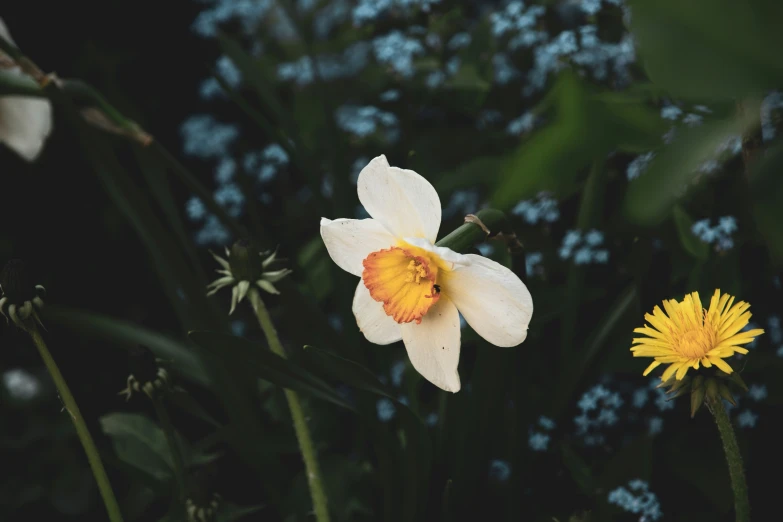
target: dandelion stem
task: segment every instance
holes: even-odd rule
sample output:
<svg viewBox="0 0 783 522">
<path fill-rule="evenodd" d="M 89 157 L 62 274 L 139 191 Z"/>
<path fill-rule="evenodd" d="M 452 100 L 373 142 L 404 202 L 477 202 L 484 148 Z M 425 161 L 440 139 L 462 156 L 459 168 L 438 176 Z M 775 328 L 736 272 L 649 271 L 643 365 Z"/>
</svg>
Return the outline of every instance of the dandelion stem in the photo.
<svg viewBox="0 0 783 522">
<path fill-rule="evenodd" d="M 742 459 L 731 422 L 721 399 L 710 401 L 710 410 L 714 417 L 720 434 L 729 470 L 732 487 L 734 494 L 736 522 L 750 522 L 750 508 L 748 498 L 747 486 L 743 466 Z"/>
<path fill-rule="evenodd" d="M 184 502 L 186 493 L 185 474 L 185 467 L 183 458 L 181 448 L 177 440 L 177 435 L 167 410 L 161 398 L 153 397 L 152 401 L 162 429 L 165 435 L 174 467 L 174 471 L 177 488 L 177 496 L 180 502 Z"/>
<path fill-rule="evenodd" d="M 327 498 L 322 483 L 317 458 L 312 440 L 298 395 L 293 390 L 285 389 L 285 394 L 291 413 L 297 438 L 304 463 L 317 522 L 330 522 L 327 504 Z M 280 357 L 287 358 L 284 350 L 268 311 L 259 294 L 255 289 L 251 289 L 248 296 L 271 350 Z"/>
<path fill-rule="evenodd" d="M 26 328 L 38 350 L 55 384 L 63 404 L 70 415 L 86 454 L 92 471 L 97 483 L 111 522 L 123 522 L 122 515 L 97 449 L 75 400 L 69 389 L 65 380 L 50 353 L 37 327 L 33 322 L 29 321 Z"/>
</svg>

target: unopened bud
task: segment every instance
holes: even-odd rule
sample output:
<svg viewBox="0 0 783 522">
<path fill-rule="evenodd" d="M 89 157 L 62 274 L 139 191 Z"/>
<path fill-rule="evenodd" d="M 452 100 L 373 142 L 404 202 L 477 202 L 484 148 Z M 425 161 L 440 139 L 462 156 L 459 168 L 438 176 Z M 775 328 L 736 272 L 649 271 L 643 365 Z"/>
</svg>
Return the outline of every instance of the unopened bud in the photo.
<svg viewBox="0 0 783 522">
<path fill-rule="evenodd" d="M 152 399 L 156 397 L 170 387 L 169 375 L 166 369 L 160 366 L 158 361 L 149 349 L 141 346 L 134 346 L 129 352 L 129 361 L 130 373 L 127 379 L 127 387 L 118 393 L 125 396 L 129 401 L 134 392 L 138 392 L 143 393 Z"/>
<path fill-rule="evenodd" d="M 25 322 L 32 316 L 40 325 L 41 323 L 38 313 L 44 306 L 45 288 L 40 285 L 33 285 L 23 261 L 18 259 L 11 259 L 4 267 L 0 275 L 0 312 L 7 320 L 11 320 L 22 329 L 26 329 Z"/>
</svg>

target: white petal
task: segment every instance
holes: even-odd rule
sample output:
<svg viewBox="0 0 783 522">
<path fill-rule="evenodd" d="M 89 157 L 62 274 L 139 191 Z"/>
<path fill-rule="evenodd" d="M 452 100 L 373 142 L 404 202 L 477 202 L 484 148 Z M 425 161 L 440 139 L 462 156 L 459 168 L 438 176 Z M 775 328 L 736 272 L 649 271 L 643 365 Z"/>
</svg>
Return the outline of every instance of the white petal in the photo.
<svg viewBox="0 0 783 522">
<path fill-rule="evenodd" d="M 375 344 L 386 345 L 399 341 L 402 337 L 400 325 L 384 312 L 382 302 L 375 301 L 370 295 L 369 291 L 362 281 L 360 281 L 355 292 L 352 309 L 360 330 L 369 341 Z"/>
<path fill-rule="evenodd" d="M 332 260 L 342 269 L 354 275 L 361 277 L 364 268 L 362 262 L 370 253 L 395 246 L 398 240 L 384 228 L 381 223 L 373 219 L 356 220 L 352 219 L 344 219 L 330 220 L 322 217 L 320 225 L 321 236 Z"/>
<path fill-rule="evenodd" d="M 0 98 L 0 143 L 4 143 L 21 156 L 28 161 L 33 161 L 39 154 L 52 128 L 52 111 L 49 100 L 29 97 L 9 96 Z M 12 43 L 15 43 L 2 19 L 0 19 L 0 35 Z M 5 71 L 13 73 L 23 74 L 17 66 Z"/>
<path fill-rule="evenodd" d="M 359 199 L 369 215 L 380 222 L 397 237 L 423 237 L 435 243 L 441 220 L 441 204 L 437 193 L 432 185 L 416 172 L 389 166 L 386 156 L 382 155 L 373 159 L 360 173 L 357 184 Z"/>
<path fill-rule="evenodd" d="M 238 303 L 242 302 L 246 296 L 250 287 L 250 282 L 245 280 L 237 282 L 237 286 L 239 290 L 238 299 Z"/>
<path fill-rule="evenodd" d="M 461 387 L 459 375 L 457 370 L 460 351 L 460 328 L 459 315 L 454 302 L 443 296 L 427 313 L 420 324 L 413 322 L 400 325 L 402 332 L 402 337 L 412 364 L 417 371 L 429 381 L 443 390 L 457 393 Z"/>
<path fill-rule="evenodd" d="M 471 264 L 464 266 L 459 266 L 446 277 L 442 289 L 454 302 L 468 324 L 480 335 L 489 342 L 499 347 L 510 347 L 518 345 L 525 340 L 529 323 L 533 312 L 533 301 L 530 293 L 524 284 L 511 270 L 496 262 L 478 255 L 467 254 Z"/>
<path fill-rule="evenodd" d="M 0 97 L 0 142 L 4 143 L 27 161 L 33 161 L 40 153 L 46 139 L 52 130 L 52 115 L 51 106 L 49 100 L 26 97 L 10 96 L 8 97 Z"/>
<path fill-rule="evenodd" d="M 404 241 L 412 245 L 434 253 L 445 261 L 451 263 L 453 269 L 457 265 L 465 265 L 470 264 L 470 259 L 466 255 L 460 254 L 446 247 L 442 247 L 436 246 L 428 240 L 423 238 L 404 238 Z"/>
<path fill-rule="evenodd" d="M 9 31 L 2 18 L 1 16 L 0 18 L 0 36 L 7 40 L 11 43 L 15 45 L 17 45 L 16 44 Z"/>
</svg>

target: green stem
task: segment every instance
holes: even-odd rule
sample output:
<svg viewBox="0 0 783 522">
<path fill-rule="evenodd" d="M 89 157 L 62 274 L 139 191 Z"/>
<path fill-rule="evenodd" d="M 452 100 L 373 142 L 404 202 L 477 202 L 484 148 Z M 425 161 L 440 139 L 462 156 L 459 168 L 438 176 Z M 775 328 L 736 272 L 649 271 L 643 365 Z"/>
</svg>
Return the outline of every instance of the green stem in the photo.
<svg viewBox="0 0 783 522">
<path fill-rule="evenodd" d="M 295 431 L 303 458 L 317 522 L 330 522 L 327 504 L 327 498 L 322 483 L 319 468 L 313 443 L 298 396 L 293 390 L 285 389 L 285 395 L 292 415 Z M 257 290 L 251 289 L 249 299 L 253 307 L 262 330 L 272 351 L 280 357 L 287 358 L 284 350 L 268 311 Z"/>
<path fill-rule="evenodd" d="M 500 211 L 493 209 L 483 209 L 474 214 L 486 227 L 490 231 L 489 235 L 483 230 L 479 224 L 467 221 L 462 225 L 437 242 L 436 246 L 446 247 L 458 252 L 464 252 L 475 244 L 489 237 L 493 237 L 499 233 L 510 234 L 512 233 L 508 226 L 505 214 Z"/>
<path fill-rule="evenodd" d="M 165 406 L 160 398 L 154 397 L 152 401 L 162 429 L 165 435 L 174 466 L 174 472 L 177 485 L 177 495 L 180 502 L 184 502 L 186 494 L 185 473 L 185 467 L 183 458 L 181 448 L 177 440 L 176 432 L 167 411 Z"/>
<path fill-rule="evenodd" d="M 728 415 L 721 399 L 710 401 L 710 410 L 714 417 L 720 434 L 729 470 L 734 497 L 736 518 L 736 522 L 750 522 L 750 507 L 748 499 L 747 485 L 743 468 L 742 459 L 733 428 Z"/>
<path fill-rule="evenodd" d="M 70 414 L 80 440 L 86 453 L 91 468 L 96 480 L 111 522 L 123 522 L 122 515 L 96 447 L 76 402 L 69 389 L 56 363 L 52 357 L 36 325 L 30 321 L 27 325 L 27 330 L 38 350 L 54 382 L 66 409 Z"/>
</svg>

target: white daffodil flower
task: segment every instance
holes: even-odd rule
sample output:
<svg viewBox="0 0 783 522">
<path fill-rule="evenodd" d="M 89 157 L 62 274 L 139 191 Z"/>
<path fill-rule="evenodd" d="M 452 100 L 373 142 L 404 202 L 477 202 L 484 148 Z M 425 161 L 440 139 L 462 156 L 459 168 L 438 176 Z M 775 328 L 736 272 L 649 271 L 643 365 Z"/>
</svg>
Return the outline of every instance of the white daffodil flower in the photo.
<svg viewBox="0 0 783 522">
<path fill-rule="evenodd" d="M 52 110 L 50 102 L 44 99 L 20 96 L 0 96 L 0 142 L 6 145 L 27 161 L 33 161 L 38 157 L 52 129 Z M 23 74 L 20 68 L 11 61 L 9 57 L 0 50 L 0 69 L 15 74 Z M 0 19 L 0 36 L 13 43 L 11 36 L 2 19 Z"/>
<path fill-rule="evenodd" d="M 533 311 L 532 297 L 523 282 L 506 267 L 479 255 L 457 253 L 447 248 L 434 246 L 441 221 L 441 203 L 433 185 L 413 171 L 389 166 L 386 157 L 382 155 L 372 160 L 361 172 L 358 179 L 358 198 L 372 219 L 322 219 L 320 225 L 321 236 L 333 261 L 342 269 L 361 278 L 354 295 L 353 309 L 359 328 L 370 342 L 383 345 L 403 340 L 412 365 L 428 380 L 443 390 L 457 393 L 461 386 L 457 369 L 460 350 L 460 313 L 474 330 L 490 343 L 502 347 L 516 346 L 525 340 Z"/>
</svg>

